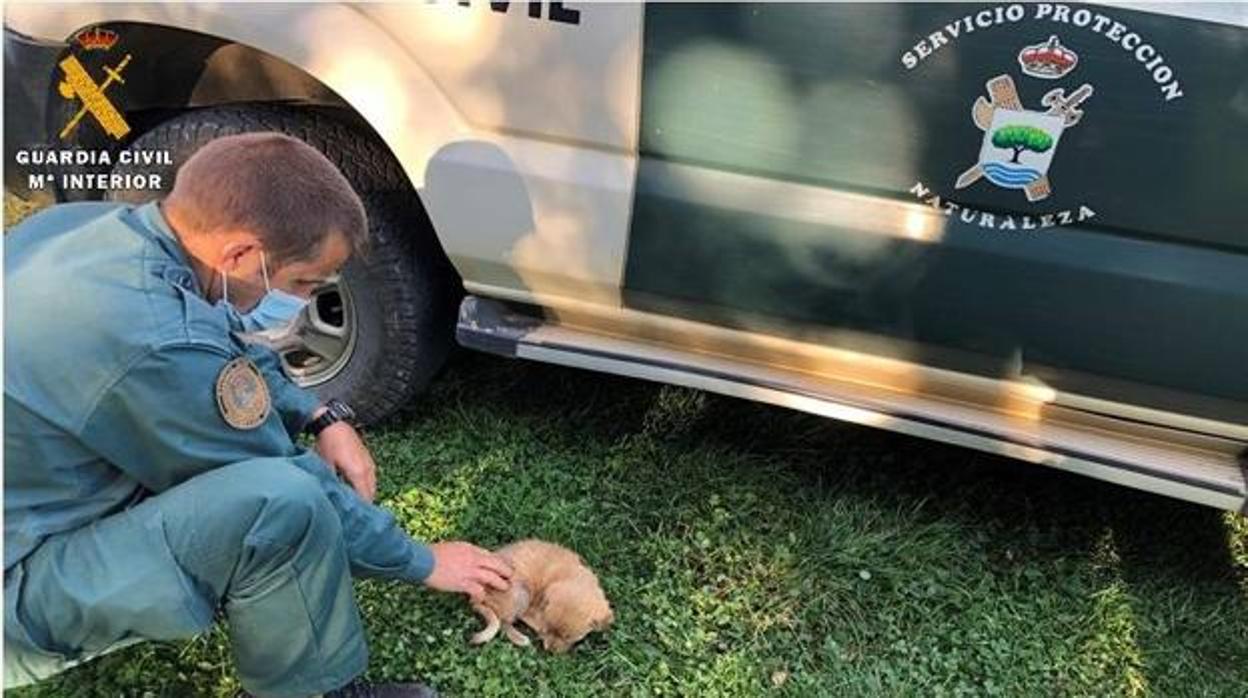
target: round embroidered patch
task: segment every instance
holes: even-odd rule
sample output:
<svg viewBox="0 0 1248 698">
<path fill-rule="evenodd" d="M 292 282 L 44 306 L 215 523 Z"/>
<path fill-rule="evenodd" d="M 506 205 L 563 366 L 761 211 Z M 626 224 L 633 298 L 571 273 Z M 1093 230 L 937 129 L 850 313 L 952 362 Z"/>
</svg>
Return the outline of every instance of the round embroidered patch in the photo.
<svg viewBox="0 0 1248 698">
<path fill-rule="evenodd" d="M 216 378 L 215 392 L 219 410 L 224 420 L 231 426 L 237 429 L 253 429 L 263 424 L 269 414 L 271 403 L 268 387 L 257 366 L 247 357 L 238 357 L 227 363 Z"/>
</svg>

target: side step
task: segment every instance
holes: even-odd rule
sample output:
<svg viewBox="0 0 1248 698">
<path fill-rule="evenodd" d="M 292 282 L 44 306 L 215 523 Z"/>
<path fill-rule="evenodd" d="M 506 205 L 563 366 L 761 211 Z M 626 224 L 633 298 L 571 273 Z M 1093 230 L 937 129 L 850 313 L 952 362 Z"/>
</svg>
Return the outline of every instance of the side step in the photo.
<svg viewBox="0 0 1248 698">
<path fill-rule="evenodd" d="M 697 352 L 553 324 L 511 309 L 503 303 L 470 295 L 461 303 L 456 338 L 465 348 L 683 386 L 795 409 L 845 421 L 974 448 L 1200 504 L 1248 514 L 1247 471 L 1240 459 L 1246 444 L 1232 439 L 1160 427 L 1055 406 L 1039 419 L 1027 420 L 964 402 L 898 394 L 879 387 L 820 377 L 712 354 Z"/>
</svg>

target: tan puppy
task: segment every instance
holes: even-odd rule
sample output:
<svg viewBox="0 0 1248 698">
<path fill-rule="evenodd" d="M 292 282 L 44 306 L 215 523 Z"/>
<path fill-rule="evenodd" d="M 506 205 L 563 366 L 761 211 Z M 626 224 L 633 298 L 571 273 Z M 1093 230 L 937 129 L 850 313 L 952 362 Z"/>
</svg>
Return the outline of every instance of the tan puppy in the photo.
<svg viewBox="0 0 1248 698">
<path fill-rule="evenodd" d="M 529 646 L 529 639 L 513 626 L 520 619 L 541 637 L 545 649 L 555 653 L 563 653 L 591 632 L 605 629 L 614 621 L 614 614 L 594 574 L 574 552 L 558 545 L 534 539 L 527 539 L 510 544 L 496 551 L 513 569 L 510 587 L 506 592 L 488 589 L 482 601 L 472 603 L 473 608 L 488 624 L 470 639 L 471 644 L 478 645 L 491 641 L 501 628 L 512 643 L 518 646 Z"/>
</svg>

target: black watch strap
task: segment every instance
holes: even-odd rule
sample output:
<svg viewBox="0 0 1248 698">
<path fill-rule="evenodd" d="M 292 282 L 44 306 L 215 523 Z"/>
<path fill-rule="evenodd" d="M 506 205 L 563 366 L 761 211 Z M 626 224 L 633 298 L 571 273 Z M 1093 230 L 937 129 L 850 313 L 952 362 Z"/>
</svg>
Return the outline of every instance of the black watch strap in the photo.
<svg viewBox="0 0 1248 698">
<path fill-rule="evenodd" d="M 320 416 L 308 422 L 304 428 L 304 432 L 314 437 L 329 426 L 340 421 L 346 421 L 352 424 L 355 417 L 354 411 L 345 402 L 332 398 L 325 403 L 326 409 Z"/>
</svg>

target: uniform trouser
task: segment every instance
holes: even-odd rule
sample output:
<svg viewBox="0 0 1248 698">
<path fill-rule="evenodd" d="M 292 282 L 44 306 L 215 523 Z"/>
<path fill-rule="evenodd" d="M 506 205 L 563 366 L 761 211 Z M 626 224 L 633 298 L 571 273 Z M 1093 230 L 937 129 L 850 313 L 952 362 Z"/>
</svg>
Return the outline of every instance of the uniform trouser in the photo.
<svg viewBox="0 0 1248 698">
<path fill-rule="evenodd" d="M 6 575 L 5 632 L 6 655 L 6 680 L 14 660 L 35 676 L 60 661 L 82 661 L 119 645 L 143 639 L 166 640 L 191 637 L 211 627 L 216 609 L 224 609 L 240 681 L 248 691 L 260 696 L 306 696 L 341 687 L 365 669 L 368 654 L 354 595 L 339 519 L 317 481 L 283 458 L 248 460 L 212 470 L 85 527 L 50 537 Z"/>
</svg>

